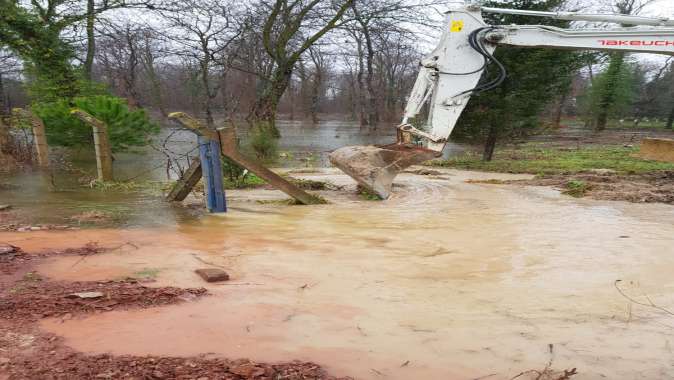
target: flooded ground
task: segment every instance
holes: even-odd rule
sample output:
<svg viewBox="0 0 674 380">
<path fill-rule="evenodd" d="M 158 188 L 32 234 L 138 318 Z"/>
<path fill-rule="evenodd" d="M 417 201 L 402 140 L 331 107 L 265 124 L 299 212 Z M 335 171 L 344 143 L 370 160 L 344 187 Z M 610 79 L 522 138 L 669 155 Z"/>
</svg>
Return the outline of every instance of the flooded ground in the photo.
<svg viewBox="0 0 674 380">
<path fill-rule="evenodd" d="M 95 161 L 92 151 L 79 150 L 68 152 L 68 158 L 72 161 L 73 171 L 59 171 L 54 175 L 33 171 L 28 171 L 9 174 L 0 172 L 0 204 L 11 204 L 27 223 L 34 222 L 53 224 L 69 223 L 71 216 L 93 211 L 102 211 L 112 216 L 116 225 L 131 227 L 166 225 L 193 220 L 193 214 L 183 208 L 168 206 L 156 191 L 94 191 L 86 186 L 87 182 L 95 178 Z M 395 127 L 384 125 L 374 130 L 360 128 L 357 123 L 341 121 L 323 121 L 315 125 L 306 122 L 281 120 L 277 123 L 283 135 L 278 141 L 279 158 L 271 166 L 289 168 L 319 168 L 329 166 L 327 156 L 329 152 L 339 147 L 347 145 L 392 143 L 395 139 Z M 114 169 L 115 179 L 120 182 L 131 181 L 165 181 L 178 179 L 176 172 L 167 168 L 166 154 L 179 158 L 179 163 L 186 169 L 188 165 L 187 156 L 193 157 L 199 154 L 196 138 L 192 132 L 175 127 L 164 128 L 151 146 L 138 151 L 115 154 Z M 447 157 L 465 150 L 460 144 L 449 143 L 444 153 Z M 243 124 L 238 132 L 245 148 L 247 132 Z"/>
<path fill-rule="evenodd" d="M 509 379 L 528 369 L 543 369 L 551 359 L 555 369 L 578 367 L 578 379 L 674 378 L 674 317 L 660 309 L 635 304 L 620 294 L 619 290 L 638 301 L 674 310 L 673 249 L 674 207 L 657 204 L 646 205 L 569 198 L 549 188 L 467 183 L 468 179 L 512 179 L 528 177 L 444 170 L 438 176 L 400 175 L 393 198 L 382 202 L 366 201 L 355 195 L 351 179 L 330 169 L 306 176 L 347 186 L 342 190 L 320 193 L 332 203 L 319 206 L 284 206 L 254 202 L 283 197 L 278 192 L 263 190 L 229 192 L 232 211 L 226 215 L 189 218 L 129 228 L 0 233 L 0 241 L 16 245 L 29 252 L 78 246 L 91 242 L 114 248 L 111 252 L 84 258 L 54 257 L 38 268 L 40 273 L 58 280 L 97 280 L 146 275 L 157 279 L 156 286 L 192 287 L 205 285 L 192 270 L 209 266 L 225 268 L 233 278 L 228 284 L 207 286 L 212 295 L 194 303 L 145 310 L 112 312 L 69 320 L 46 320 L 41 328 L 65 337 L 68 345 L 85 352 L 96 353 L 247 357 L 257 361 L 310 360 L 325 366 L 333 375 L 349 375 L 361 379 Z"/>
</svg>

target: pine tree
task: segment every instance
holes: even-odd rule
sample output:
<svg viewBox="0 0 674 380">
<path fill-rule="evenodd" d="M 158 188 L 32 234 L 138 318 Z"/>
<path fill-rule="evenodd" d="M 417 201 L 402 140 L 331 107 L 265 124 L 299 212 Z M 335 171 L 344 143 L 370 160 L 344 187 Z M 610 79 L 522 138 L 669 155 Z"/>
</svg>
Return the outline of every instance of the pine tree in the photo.
<svg viewBox="0 0 674 380">
<path fill-rule="evenodd" d="M 534 132 L 541 123 L 540 116 L 545 107 L 568 90 L 572 76 L 582 64 L 579 52 L 552 49 L 501 47 L 495 51 L 495 57 L 507 68 L 508 76 L 502 85 L 495 89 L 472 97 L 464 114 L 459 121 L 452 137 L 461 140 L 484 144 L 483 159 L 487 161 L 491 160 L 498 141 L 524 137 Z M 538 1 L 534 0 L 510 0 L 503 2 L 492 2 L 484 6 L 544 11 L 553 9 L 562 4 L 563 0 Z M 563 22 L 522 16 L 504 15 L 488 15 L 485 21 L 490 24 L 547 24 L 562 27 L 567 25 Z"/>
</svg>

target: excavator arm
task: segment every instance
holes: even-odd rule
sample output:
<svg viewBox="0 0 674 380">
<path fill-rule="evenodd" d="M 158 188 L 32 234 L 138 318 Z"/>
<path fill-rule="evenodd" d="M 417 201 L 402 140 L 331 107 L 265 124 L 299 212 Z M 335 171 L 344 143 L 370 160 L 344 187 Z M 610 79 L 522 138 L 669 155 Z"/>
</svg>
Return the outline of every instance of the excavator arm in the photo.
<svg viewBox="0 0 674 380">
<path fill-rule="evenodd" d="M 586 15 L 569 13 L 537 12 L 466 6 L 448 12 L 443 34 L 437 48 L 422 60 L 420 72 L 409 99 L 400 129 L 427 140 L 428 149 L 441 151 L 472 94 L 486 90 L 477 85 L 490 58 L 484 56 L 492 54 L 497 45 L 582 50 L 618 51 L 674 55 L 674 21 L 661 19 L 620 15 Z M 582 20 L 651 25 L 657 23 L 672 27 L 640 27 L 574 30 L 538 25 L 487 26 L 481 18 L 481 11 L 549 17 L 570 20 Z M 406 122 L 418 114 L 428 101 L 431 107 L 426 132 L 415 129 Z"/>
<path fill-rule="evenodd" d="M 384 199 L 389 196 L 393 180 L 398 173 L 408 167 L 439 156 L 446 144 L 453 129 L 472 95 L 495 88 L 505 79 L 508 70 L 492 55 L 496 46 L 510 46 L 586 50 L 619 51 L 674 55 L 674 20 L 660 18 L 620 15 L 599 15 L 568 12 L 543 12 L 479 7 L 479 5 L 470 4 L 454 8 L 447 13 L 442 35 L 436 48 L 421 60 L 419 73 L 408 100 L 402 122 L 398 127 L 397 143 L 379 147 L 346 147 L 338 149 L 330 155 L 331 162 L 352 177 L 362 186 Z M 513 14 L 569 20 L 606 22 L 635 26 L 606 29 L 588 29 L 574 30 L 538 25 L 489 26 L 483 21 L 482 12 Z M 420 130 L 409 123 L 420 114 L 425 105 L 429 105 L 429 115 L 425 125 Z M 494 80 L 482 81 L 483 73 L 491 63 L 500 73 Z"/>
</svg>

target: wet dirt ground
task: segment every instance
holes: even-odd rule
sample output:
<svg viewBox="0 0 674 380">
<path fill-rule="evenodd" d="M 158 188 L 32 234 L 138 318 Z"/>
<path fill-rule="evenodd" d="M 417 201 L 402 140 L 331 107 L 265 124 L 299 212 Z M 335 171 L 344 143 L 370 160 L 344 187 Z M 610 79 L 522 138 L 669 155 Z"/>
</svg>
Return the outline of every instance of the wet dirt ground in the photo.
<svg viewBox="0 0 674 380">
<path fill-rule="evenodd" d="M 61 249 L 95 242 L 112 250 L 87 257 L 61 256 L 46 259 L 37 269 L 40 274 L 63 281 L 95 281 L 134 277 L 153 277 L 152 286 L 206 287 L 211 295 L 196 302 L 143 310 L 121 310 L 67 320 L 47 319 L 40 324 L 44 331 L 62 336 L 69 347 L 91 354 L 190 356 L 203 354 L 234 359 L 244 357 L 263 362 L 302 360 L 319 363 L 333 375 L 369 379 L 509 379 L 528 369 L 543 369 L 551 359 L 555 369 L 578 368 L 576 379 L 674 378 L 674 317 L 666 312 L 674 308 L 673 249 L 674 207 L 660 204 L 638 204 L 570 198 L 550 188 L 466 183 L 470 180 L 530 178 L 522 176 L 442 170 L 439 175 L 402 174 L 391 199 L 379 203 L 354 197 L 351 180 L 328 170 L 305 176 L 347 186 L 342 191 L 320 193 L 332 204 L 308 207 L 261 204 L 254 201 L 282 197 L 274 191 L 260 190 L 230 192 L 231 213 L 158 228 L 100 229 L 0 233 L 0 241 L 22 247 L 26 251 Z M 208 266 L 226 268 L 233 280 L 221 285 L 205 284 L 192 271 Z M 638 305 L 624 297 L 663 308 Z"/>
</svg>

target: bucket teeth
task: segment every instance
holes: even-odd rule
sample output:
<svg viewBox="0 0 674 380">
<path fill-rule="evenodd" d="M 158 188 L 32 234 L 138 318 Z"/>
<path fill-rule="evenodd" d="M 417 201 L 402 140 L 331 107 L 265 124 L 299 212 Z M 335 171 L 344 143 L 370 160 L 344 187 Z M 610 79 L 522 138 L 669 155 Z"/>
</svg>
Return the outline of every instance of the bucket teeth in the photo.
<svg viewBox="0 0 674 380">
<path fill-rule="evenodd" d="M 387 199 L 390 194 L 393 181 L 397 174 L 410 166 L 429 160 L 438 156 L 438 152 L 433 151 L 413 146 L 394 144 L 381 147 L 371 146 L 350 146 L 341 148 L 334 151 L 329 155 L 330 162 L 355 180 L 366 189 L 383 199 Z"/>
</svg>

